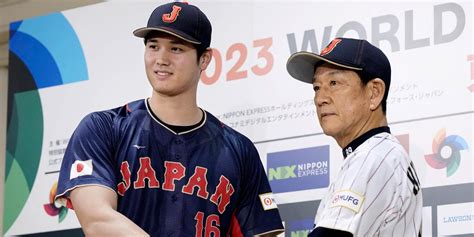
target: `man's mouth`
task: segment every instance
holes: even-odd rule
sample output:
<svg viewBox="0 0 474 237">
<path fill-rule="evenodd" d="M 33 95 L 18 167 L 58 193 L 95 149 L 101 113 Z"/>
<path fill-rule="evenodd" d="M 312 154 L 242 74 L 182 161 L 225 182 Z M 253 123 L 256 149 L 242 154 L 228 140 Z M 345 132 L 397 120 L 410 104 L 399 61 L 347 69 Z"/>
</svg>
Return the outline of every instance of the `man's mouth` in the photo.
<svg viewBox="0 0 474 237">
<path fill-rule="evenodd" d="M 320 116 L 322 118 L 329 116 L 335 115 L 335 113 L 330 113 L 324 112 L 326 113 L 321 113 Z"/>
</svg>

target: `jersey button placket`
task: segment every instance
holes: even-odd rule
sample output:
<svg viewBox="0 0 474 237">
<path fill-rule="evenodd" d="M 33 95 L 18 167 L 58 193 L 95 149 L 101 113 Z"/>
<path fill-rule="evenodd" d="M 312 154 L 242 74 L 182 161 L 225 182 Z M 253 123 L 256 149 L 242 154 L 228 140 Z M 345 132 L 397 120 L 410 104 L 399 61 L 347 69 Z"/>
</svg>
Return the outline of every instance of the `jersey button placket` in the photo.
<svg viewBox="0 0 474 237">
<path fill-rule="evenodd" d="M 183 157 L 183 152 L 185 148 L 184 145 L 184 140 L 183 142 L 182 138 L 178 138 L 174 141 L 175 145 L 172 147 L 174 148 L 172 152 L 173 152 L 173 156 L 175 160 L 180 161 Z"/>
<path fill-rule="evenodd" d="M 168 205 L 168 211 L 175 213 L 172 217 L 167 218 L 166 225 L 170 228 L 167 228 L 168 234 L 168 236 L 181 236 L 180 231 L 180 230 L 175 228 L 176 224 L 181 225 L 180 223 L 182 222 L 183 218 L 182 214 L 184 213 L 183 205 L 184 205 L 183 199 L 181 194 L 179 193 L 175 193 L 170 196 L 171 205 Z"/>
<path fill-rule="evenodd" d="M 176 181 L 175 184 L 176 185 L 175 190 L 170 193 L 167 199 L 170 205 L 166 205 L 167 212 L 171 212 L 175 214 L 168 217 L 165 222 L 166 234 L 165 236 L 181 236 L 181 231 L 178 229 L 176 229 L 176 224 L 180 225 L 183 220 L 184 206 L 184 198 L 181 192 L 182 184 L 178 184 L 182 181 Z M 170 142 L 170 147 L 169 160 L 174 162 L 181 163 L 185 168 L 187 164 L 186 153 L 186 143 L 183 136 L 178 135 Z"/>
</svg>

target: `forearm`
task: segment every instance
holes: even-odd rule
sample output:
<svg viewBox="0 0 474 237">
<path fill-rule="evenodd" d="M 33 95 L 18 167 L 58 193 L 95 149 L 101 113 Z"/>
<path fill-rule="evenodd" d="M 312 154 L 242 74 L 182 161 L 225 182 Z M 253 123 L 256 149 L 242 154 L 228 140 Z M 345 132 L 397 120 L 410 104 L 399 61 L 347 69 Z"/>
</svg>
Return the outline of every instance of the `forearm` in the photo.
<svg viewBox="0 0 474 237">
<path fill-rule="evenodd" d="M 117 197 L 115 192 L 102 186 L 93 185 L 76 188 L 71 193 L 71 200 L 76 214 L 84 232 L 87 237 L 102 236 L 149 236 L 146 232 L 128 218 L 117 211 Z"/>
<path fill-rule="evenodd" d="M 112 209 L 107 209 L 105 210 L 96 210 L 93 215 L 82 216 L 79 220 L 81 224 L 82 228 L 84 232 L 87 237 L 102 236 L 150 236 L 137 225 L 127 218 L 120 213 Z"/>
</svg>

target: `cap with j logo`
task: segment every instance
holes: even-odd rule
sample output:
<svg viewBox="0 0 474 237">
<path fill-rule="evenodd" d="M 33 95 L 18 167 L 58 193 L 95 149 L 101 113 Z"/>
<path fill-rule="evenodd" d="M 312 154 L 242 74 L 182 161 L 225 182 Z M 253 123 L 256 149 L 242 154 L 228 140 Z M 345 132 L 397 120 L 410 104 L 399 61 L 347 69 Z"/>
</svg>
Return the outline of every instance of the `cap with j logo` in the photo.
<svg viewBox="0 0 474 237">
<path fill-rule="evenodd" d="M 383 80 L 387 91 L 390 86 L 391 78 L 391 68 L 389 60 L 383 52 L 378 48 L 371 44 L 367 41 L 362 39 L 340 38 L 335 38 L 323 49 L 319 55 L 311 52 L 297 52 L 290 56 L 287 62 L 287 71 L 292 77 L 303 82 L 309 83 L 313 83 L 313 78 L 316 68 L 325 63 L 332 64 L 344 68 L 356 71 L 360 71 L 365 76 L 370 79 L 379 78 Z"/>
<path fill-rule="evenodd" d="M 200 48 L 206 48 L 210 47 L 212 28 L 211 24 L 206 15 L 197 7 L 184 2 L 174 2 L 161 5 L 154 10 L 150 16 L 146 27 L 139 28 L 132 32 L 137 37 L 145 38 L 151 31 L 161 31 L 175 36 L 193 44 L 199 45 Z"/>
</svg>

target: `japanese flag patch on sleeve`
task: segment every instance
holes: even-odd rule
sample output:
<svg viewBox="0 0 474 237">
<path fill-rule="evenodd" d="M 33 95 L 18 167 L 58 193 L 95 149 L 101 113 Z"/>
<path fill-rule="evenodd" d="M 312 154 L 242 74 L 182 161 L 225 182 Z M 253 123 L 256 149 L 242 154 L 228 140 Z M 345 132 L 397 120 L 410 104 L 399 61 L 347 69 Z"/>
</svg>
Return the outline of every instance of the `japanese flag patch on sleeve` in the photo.
<svg viewBox="0 0 474 237">
<path fill-rule="evenodd" d="M 272 193 L 266 193 L 264 194 L 260 194 L 259 197 L 264 210 L 267 211 L 267 210 L 276 209 L 277 207 L 275 200 Z"/>
<path fill-rule="evenodd" d="M 93 169 L 93 164 L 91 159 L 85 161 L 77 160 L 72 164 L 70 174 L 70 179 L 73 179 L 81 176 L 88 175 L 92 175 Z"/>
<path fill-rule="evenodd" d="M 364 200 L 364 196 L 361 195 L 350 190 L 340 190 L 342 191 L 335 192 L 331 198 L 330 207 L 335 207 L 339 206 L 347 208 L 352 210 L 356 213 L 358 213 L 359 212 L 361 207 Z"/>
</svg>

